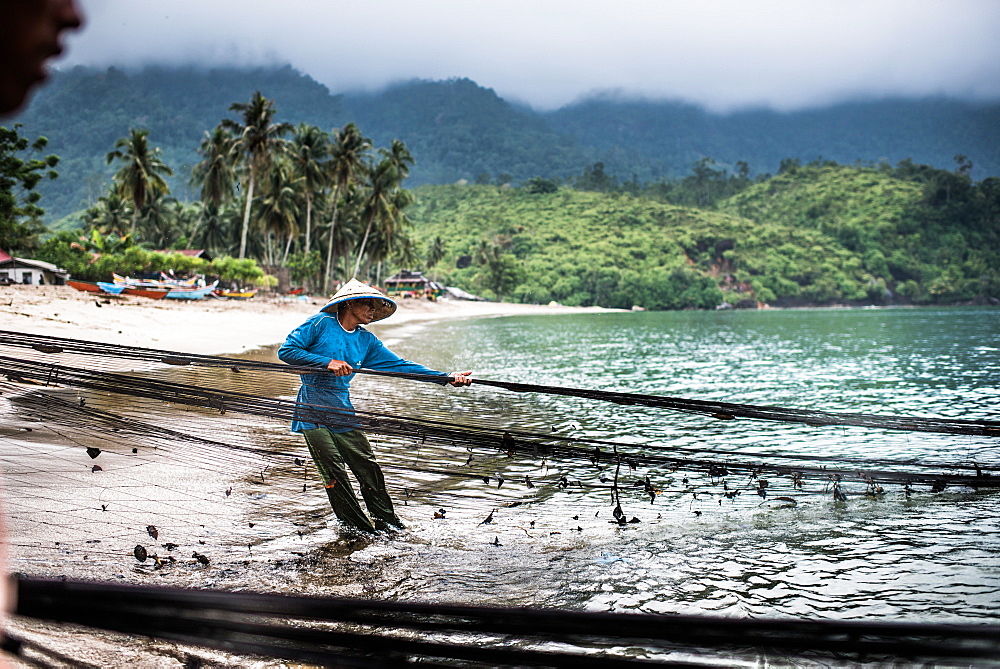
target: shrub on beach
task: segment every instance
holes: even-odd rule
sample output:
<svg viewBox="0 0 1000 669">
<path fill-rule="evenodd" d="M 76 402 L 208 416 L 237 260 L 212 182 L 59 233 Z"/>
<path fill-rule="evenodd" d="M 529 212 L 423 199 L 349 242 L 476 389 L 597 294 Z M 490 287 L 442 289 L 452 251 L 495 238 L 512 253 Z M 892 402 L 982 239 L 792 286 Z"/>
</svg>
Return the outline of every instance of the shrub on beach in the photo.
<svg viewBox="0 0 1000 669">
<path fill-rule="evenodd" d="M 239 259 L 223 256 L 210 261 L 173 252 L 166 253 L 147 250 L 117 238 L 110 240 L 102 238 L 101 242 L 79 237 L 68 231 L 63 231 L 48 239 L 41 247 L 36 255 L 37 259 L 52 263 L 69 272 L 73 278 L 89 281 L 111 280 L 113 274 L 132 275 L 163 271 L 181 275 L 203 274 L 242 285 L 269 285 L 269 278 L 253 259 Z"/>
</svg>

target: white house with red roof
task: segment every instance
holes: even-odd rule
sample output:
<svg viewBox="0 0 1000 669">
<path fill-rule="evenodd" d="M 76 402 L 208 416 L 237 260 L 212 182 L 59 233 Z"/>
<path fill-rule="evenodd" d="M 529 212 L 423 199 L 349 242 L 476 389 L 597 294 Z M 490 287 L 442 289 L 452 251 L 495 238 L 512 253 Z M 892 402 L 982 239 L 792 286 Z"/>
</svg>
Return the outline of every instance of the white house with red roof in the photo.
<svg viewBox="0 0 1000 669">
<path fill-rule="evenodd" d="M 15 283 L 29 285 L 64 285 L 69 273 L 53 264 L 43 261 L 13 257 L 0 248 L 0 284 L 10 284 Z"/>
</svg>

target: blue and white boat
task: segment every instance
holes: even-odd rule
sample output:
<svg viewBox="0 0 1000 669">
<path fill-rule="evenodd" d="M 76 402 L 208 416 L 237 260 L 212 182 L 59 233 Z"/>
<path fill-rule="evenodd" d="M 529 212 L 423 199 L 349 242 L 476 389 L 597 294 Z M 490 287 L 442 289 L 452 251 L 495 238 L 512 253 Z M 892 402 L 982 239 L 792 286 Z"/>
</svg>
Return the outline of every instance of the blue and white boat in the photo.
<svg viewBox="0 0 1000 669">
<path fill-rule="evenodd" d="M 202 299 L 215 290 L 219 282 L 215 280 L 212 284 L 202 287 L 171 286 L 169 292 L 165 295 L 166 299 L 186 299 L 191 300 L 198 299 Z"/>
<path fill-rule="evenodd" d="M 105 293 L 116 295 L 120 295 L 126 286 L 113 283 L 97 281 L 96 283 L 99 288 Z"/>
</svg>

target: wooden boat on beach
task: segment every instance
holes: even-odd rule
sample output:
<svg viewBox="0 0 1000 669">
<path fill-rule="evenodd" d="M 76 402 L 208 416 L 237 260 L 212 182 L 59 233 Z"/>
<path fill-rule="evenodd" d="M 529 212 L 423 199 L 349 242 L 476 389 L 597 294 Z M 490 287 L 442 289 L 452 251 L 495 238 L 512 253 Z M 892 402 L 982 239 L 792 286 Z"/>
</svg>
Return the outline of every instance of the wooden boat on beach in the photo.
<svg viewBox="0 0 1000 669">
<path fill-rule="evenodd" d="M 140 278 L 133 278 L 113 273 L 113 280 L 115 284 L 135 287 L 162 288 L 172 288 L 176 287 L 187 288 L 196 288 L 198 278 L 194 277 L 187 279 L 179 279 L 163 278 L 158 279 Z M 161 273 L 161 278 L 167 276 Z"/>
<path fill-rule="evenodd" d="M 138 287 L 124 286 L 122 292 L 127 295 L 139 296 L 151 299 L 163 299 L 171 290 L 167 288 L 154 288 Z"/>
<path fill-rule="evenodd" d="M 99 285 L 95 282 L 91 282 L 72 279 L 67 279 L 66 284 L 79 291 L 88 292 L 99 293 L 103 292 Z"/>
<path fill-rule="evenodd" d="M 243 300 L 249 299 L 255 296 L 258 290 L 239 291 L 215 290 L 215 295 L 228 299 Z"/>
<path fill-rule="evenodd" d="M 120 295 L 126 286 L 117 285 L 117 284 L 106 282 L 96 282 L 97 285 L 103 293 L 114 295 Z"/>
<path fill-rule="evenodd" d="M 207 286 L 201 287 L 195 287 L 173 286 L 169 288 L 169 292 L 165 295 L 167 299 L 185 299 L 189 300 L 202 299 L 217 289 L 218 282 L 217 281 Z"/>
<path fill-rule="evenodd" d="M 217 289 L 218 281 L 206 286 L 197 286 L 197 278 L 181 280 L 169 279 L 136 279 L 115 274 L 113 276 L 114 286 L 120 287 L 125 294 L 138 295 L 155 299 L 163 298 L 191 300 L 202 299 Z"/>
</svg>

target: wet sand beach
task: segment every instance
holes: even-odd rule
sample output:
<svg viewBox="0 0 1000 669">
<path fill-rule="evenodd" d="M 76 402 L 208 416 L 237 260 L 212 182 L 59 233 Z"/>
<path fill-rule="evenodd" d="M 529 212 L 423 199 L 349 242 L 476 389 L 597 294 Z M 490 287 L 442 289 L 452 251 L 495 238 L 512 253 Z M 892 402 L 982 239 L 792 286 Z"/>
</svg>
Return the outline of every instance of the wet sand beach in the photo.
<svg viewBox="0 0 1000 669">
<path fill-rule="evenodd" d="M 197 301 L 174 301 L 85 293 L 66 286 L 0 286 L 0 330 L 198 354 L 238 355 L 281 342 L 289 332 L 326 303 L 323 297 L 260 296 L 244 301 L 209 299 Z M 64 501 L 57 495 L 35 513 L 24 513 L 26 506 L 18 499 L 27 476 L 41 489 L 47 484 L 44 466 L 32 474 L 19 470 L 7 483 L 8 508 L 20 511 L 8 524 L 8 538 L 14 546 L 14 567 L 35 576 L 103 579 L 158 583 L 162 576 L 125 556 L 118 566 L 63 560 L 57 547 L 67 531 L 43 520 L 63 507 L 102 507 L 109 491 L 87 487 L 89 473 L 79 475 L 77 492 Z M 279 662 L 258 661 L 177 645 L 33 621 L 17 620 L 9 627 L 19 637 L 94 666 L 184 666 L 193 663 L 211 666 L 284 666 Z M 408 326 L 437 320 L 597 311 L 593 309 L 488 302 L 400 300 L 398 312 L 385 322 L 374 325 L 371 329 L 391 343 L 407 336 Z M 226 498 L 231 504 L 229 513 L 240 516 L 258 493 L 246 489 L 237 475 L 232 481 L 220 482 L 219 471 L 194 469 L 190 474 L 192 487 L 230 488 L 246 494 Z M 20 422 L 4 432 L 7 467 L 38 459 L 41 435 L 35 438 L 20 436 Z M 299 508 L 283 499 L 285 512 L 308 519 L 319 545 L 337 535 L 335 531 L 323 529 L 326 515 L 322 496 L 309 494 L 307 500 L 323 512 Z M 133 508 L 119 523 L 142 528 L 155 507 L 141 505 L 160 503 L 154 499 L 132 500 Z M 74 443 L 44 445 L 58 461 Z M 230 587 L 233 583 L 186 583 L 192 587 Z M 176 471 L 167 469 L 152 476 L 176 476 Z M 342 595 L 362 595 L 349 588 Z M 95 524 L 107 520 L 96 513 Z M 328 560 L 345 559 L 330 553 Z M 335 543 L 328 549 L 338 553 Z"/>
</svg>

